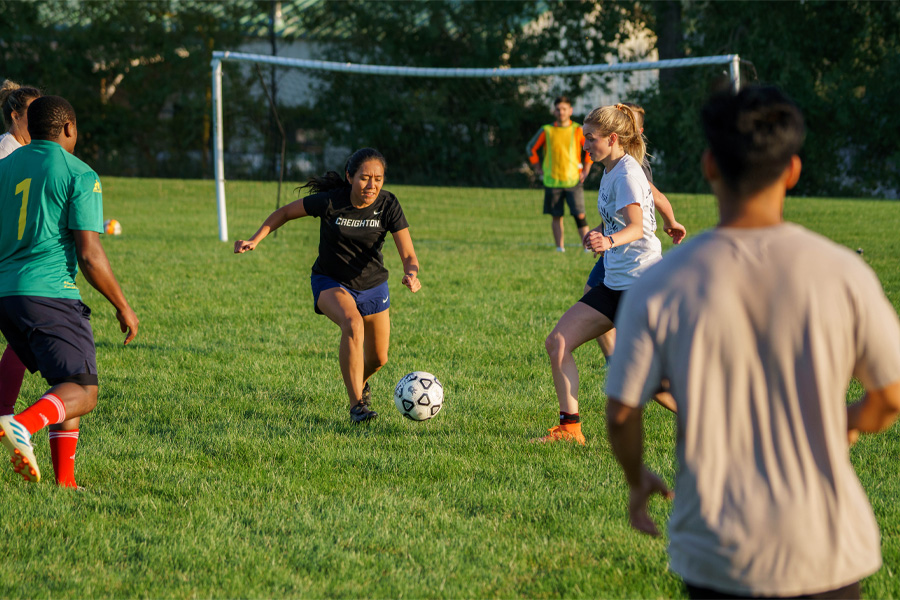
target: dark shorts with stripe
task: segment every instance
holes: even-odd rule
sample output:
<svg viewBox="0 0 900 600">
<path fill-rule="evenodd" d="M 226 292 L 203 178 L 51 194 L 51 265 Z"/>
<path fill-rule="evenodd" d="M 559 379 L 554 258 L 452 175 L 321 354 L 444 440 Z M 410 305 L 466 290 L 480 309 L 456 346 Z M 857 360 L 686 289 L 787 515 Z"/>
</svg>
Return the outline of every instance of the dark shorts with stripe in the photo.
<svg viewBox="0 0 900 600">
<path fill-rule="evenodd" d="M 96 353 L 90 321 L 91 310 L 81 300 L 50 298 L 31 296 L 9 296 L 0 298 L 0 330 L 15 353 L 30 372 L 39 371 L 51 386 L 70 381 L 82 385 L 98 385 Z"/>
<path fill-rule="evenodd" d="M 317 314 L 324 314 L 317 305 L 320 294 L 325 290 L 339 287 L 347 291 L 353 298 L 361 316 L 368 316 L 382 312 L 390 308 L 390 300 L 388 282 L 386 281 L 373 288 L 366 290 L 357 290 L 346 286 L 334 279 L 325 275 L 313 273 L 311 277 L 311 286 L 314 298 L 314 309 Z"/>
<path fill-rule="evenodd" d="M 579 301 L 587 305 L 596 310 L 608 318 L 614 323 L 618 307 L 625 290 L 617 290 L 611 289 L 601 282 L 601 283 L 587 292 Z"/>
</svg>

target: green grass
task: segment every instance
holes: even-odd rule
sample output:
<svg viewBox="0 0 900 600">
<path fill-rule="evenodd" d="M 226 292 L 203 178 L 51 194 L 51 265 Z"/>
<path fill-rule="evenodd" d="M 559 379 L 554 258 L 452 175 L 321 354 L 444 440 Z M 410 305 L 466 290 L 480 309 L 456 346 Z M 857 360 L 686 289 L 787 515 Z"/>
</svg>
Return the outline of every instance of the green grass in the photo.
<svg viewBox="0 0 900 600">
<path fill-rule="evenodd" d="M 124 234 L 103 241 L 114 268 L 141 322 L 137 340 L 125 349 L 110 305 L 82 283 L 85 301 L 91 306 L 101 374 L 100 405 L 83 420 L 76 475 L 86 492 L 56 490 L 44 431 L 34 437 L 46 481 L 34 486 L 0 470 L 0 598 L 144 597 L 603 598 L 684 597 L 678 578 L 666 571 L 665 542 L 629 531 L 625 515 L 626 487 L 604 436 L 603 358 L 593 344 L 578 350 L 586 448 L 526 444 L 556 420 L 556 404 L 543 340 L 561 314 L 578 298 L 592 263 L 577 247 L 571 218 L 565 219 L 571 252 L 555 254 L 540 190 L 391 187 L 403 203 L 422 268 L 423 290 L 414 296 L 400 286 L 400 262 L 390 241 L 385 247 L 393 299 L 391 360 L 371 383 L 379 420 L 367 426 L 351 426 L 337 362 L 338 329 L 312 310 L 308 274 L 317 252 L 318 221 L 291 222 L 252 254 L 237 256 L 218 238 L 212 182 L 105 179 L 105 214 L 123 222 Z M 831 199 L 790 199 L 786 216 L 853 248 L 862 247 L 895 306 L 900 306 L 898 203 Z M 900 482 L 896 475 L 900 431 L 864 438 L 851 452 L 882 529 L 885 568 L 864 582 L 865 597 L 900 598 L 897 567 L 900 562 Z M 393 384 L 411 370 L 433 371 L 445 384 L 446 407 L 432 422 L 408 423 L 392 406 Z M 250 236 L 273 207 L 274 184 L 228 183 L 231 239 Z M 674 422 L 660 407 L 650 406 L 646 418 L 647 461 L 671 482 L 674 474 Z M 711 196 L 670 195 L 678 217 L 693 234 L 714 224 L 717 214 Z M 20 411 L 45 389 L 40 377 L 27 376 L 18 407 Z M 669 507 L 655 500 L 652 514 L 663 523 Z"/>
</svg>

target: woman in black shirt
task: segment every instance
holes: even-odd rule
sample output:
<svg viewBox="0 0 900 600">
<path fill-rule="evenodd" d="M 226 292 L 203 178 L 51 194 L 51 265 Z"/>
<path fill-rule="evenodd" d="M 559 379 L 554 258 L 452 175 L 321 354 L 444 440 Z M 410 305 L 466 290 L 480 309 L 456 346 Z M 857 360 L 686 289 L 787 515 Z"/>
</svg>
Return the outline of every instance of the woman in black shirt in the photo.
<svg viewBox="0 0 900 600">
<path fill-rule="evenodd" d="M 312 269 L 311 281 L 315 312 L 326 315 L 341 328 L 341 337 L 339 355 L 340 367 L 351 405 L 350 412 L 353 422 L 364 422 L 378 416 L 370 407 L 371 395 L 368 379 L 387 362 L 390 332 L 388 278 L 381 252 L 387 233 L 391 233 L 403 264 L 404 274 L 402 283 L 415 293 L 422 287 L 417 275 L 419 266 L 405 217 L 397 198 L 390 192 L 382 190 L 386 161 L 377 150 L 365 148 L 355 152 L 346 163 L 345 178 L 332 171 L 320 177 L 313 177 L 300 189 L 309 188 L 312 194 L 280 208 L 270 215 L 252 238 L 235 242 L 235 254 L 253 250 L 262 239 L 288 221 L 306 216 L 321 218 L 320 229 L 319 255 Z"/>
</svg>

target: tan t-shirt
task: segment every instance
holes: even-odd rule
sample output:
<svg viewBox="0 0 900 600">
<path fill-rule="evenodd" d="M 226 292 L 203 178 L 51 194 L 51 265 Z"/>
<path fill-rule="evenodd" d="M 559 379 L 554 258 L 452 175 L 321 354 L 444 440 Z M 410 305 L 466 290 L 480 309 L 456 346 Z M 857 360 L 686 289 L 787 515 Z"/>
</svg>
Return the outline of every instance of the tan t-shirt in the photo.
<svg viewBox="0 0 900 600">
<path fill-rule="evenodd" d="M 678 406 L 676 495 L 669 525 L 670 568 L 691 584 L 730 592 L 763 595 L 791 595 L 820 592 L 850 584 L 876 571 L 881 565 L 879 530 L 869 503 L 849 460 L 846 424 L 846 390 L 853 375 L 868 389 L 879 389 L 900 380 L 900 323 L 874 272 L 855 253 L 797 225 L 787 223 L 756 229 L 719 228 L 702 234 L 668 254 L 646 272 L 625 295 L 617 316 L 618 340 L 608 377 L 607 394 L 630 406 L 641 406 L 666 377 Z"/>
</svg>

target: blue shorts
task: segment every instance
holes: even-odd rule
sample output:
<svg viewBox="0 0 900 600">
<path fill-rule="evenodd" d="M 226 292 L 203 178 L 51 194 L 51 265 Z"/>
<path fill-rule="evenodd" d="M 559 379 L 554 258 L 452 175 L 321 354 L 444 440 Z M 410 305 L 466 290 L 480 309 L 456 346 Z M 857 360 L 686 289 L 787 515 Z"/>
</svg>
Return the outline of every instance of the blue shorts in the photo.
<svg viewBox="0 0 900 600">
<path fill-rule="evenodd" d="M 604 257 L 601 255 L 592 270 L 586 284 L 592 288 L 599 286 L 604 282 L 605 276 Z"/>
<path fill-rule="evenodd" d="M 314 273 L 311 276 L 311 285 L 314 298 L 314 309 L 317 314 L 324 314 L 317 306 L 320 294 L 326 290 L 337 287 L 343 288 L 355 299 L 357 308 L 362 316 L 368 316 L 382 312 L 390 308 L 390 301 L 388 285 L 387 281 L 373 288 L 366 290 L 357 290 L 350 288 L 327 276 Z"/>
<path fill-rule="evenodd" d="M 98 385 L 96 354 L 90 320 L 91 310 L 79 300 L 50 298 L 34 296 L 7 296 L 0 299 L 0 330 L 15 353 L 30 372 L 39 371 L 51 386 L 65 382 L 71 382 L 83 385 Z"/>
</svg>

